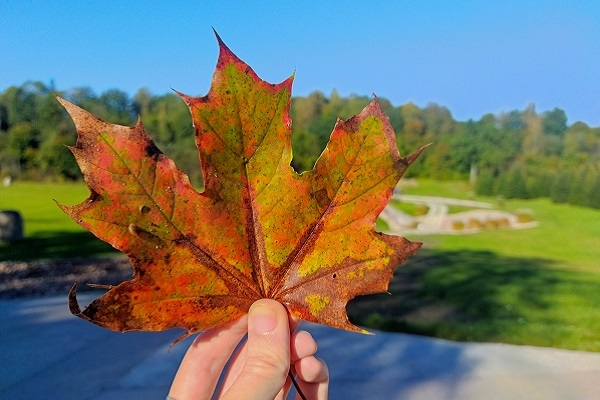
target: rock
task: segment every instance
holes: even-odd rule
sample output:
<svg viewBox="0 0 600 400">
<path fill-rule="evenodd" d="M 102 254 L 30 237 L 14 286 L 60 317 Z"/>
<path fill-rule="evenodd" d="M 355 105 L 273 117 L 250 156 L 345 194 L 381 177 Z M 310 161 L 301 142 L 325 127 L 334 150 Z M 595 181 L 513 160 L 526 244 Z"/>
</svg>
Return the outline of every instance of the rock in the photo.
<svg viewBox="0 0 600 400">
<path fill-rule="evenodd" d="M 15 242 L 23 239 L 23 219 L 18 211 L 9 210 L 0 211 L 0 242 Z"/>
</svg>

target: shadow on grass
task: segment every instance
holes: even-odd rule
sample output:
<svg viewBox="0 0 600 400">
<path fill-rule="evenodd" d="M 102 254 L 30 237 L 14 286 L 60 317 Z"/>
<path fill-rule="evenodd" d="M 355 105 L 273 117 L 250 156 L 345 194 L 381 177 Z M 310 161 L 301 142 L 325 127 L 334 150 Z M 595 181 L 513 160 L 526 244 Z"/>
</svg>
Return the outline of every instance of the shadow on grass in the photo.
<svg viewBox="0 0 600 400">
<path fill-rule="evenodd" d="M 562 299 L 567 297 L 581 299 L 594 298 L 593 292 L 600 293 L 600 280 L 597 276 L 585 275 L 557 268 L 551 260 L 510 257 L 504 257 L 488 251 L 444 251 L 425 249 L 398 269 L 390 284 L 389 294 L 381 294 L 359 297 L 350 302 L 348 309 L 350 320 L 357 324 L 383 330 L 421 334 L 465 341 L 493 341 L 561 346 L 563 340 L 555 327 L 564 326 L 569 313 L 586 313 L 587 309 L 570 309 L 559 304 Z"/>
<path fill-rule="evenodd" d="M 116 250 L 106 243 L 97 238 L 88 232 L 50 232 L 52 233 L 34 235 L 12 244 L 0 243 L 0 261 L 28 261 L 42 259 L 54 259 L 84 257 L 93 257 L 106 254 L 115 254 Z"/>
</svg>

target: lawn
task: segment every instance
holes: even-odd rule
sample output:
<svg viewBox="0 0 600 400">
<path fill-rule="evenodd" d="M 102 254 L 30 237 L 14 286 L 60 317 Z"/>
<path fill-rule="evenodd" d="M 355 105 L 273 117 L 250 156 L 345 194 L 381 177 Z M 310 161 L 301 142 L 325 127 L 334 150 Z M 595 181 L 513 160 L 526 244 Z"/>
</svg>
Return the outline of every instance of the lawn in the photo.
<svg viewBox="0 0 600 400">
<path fill-rule="evenodd" d="M 514 212 L 524 210 L 530 213 L 539 224 L 538 228 L 519 230 L 492 230 L 473 235 L 452 236 L 454 235 L 413 237 L 411 239 L 422 241 L 428 246 L 441 250 L 480 250 L 491 251 L 502 256 L 551 259 L 564 268 L 589 270 L 600 273 L 600 210 L 561 204 L 553 204 L 549 199 L 517 200 L 504 200 L 500 208 L 496 199 L 485 197 L 469 197 L 473 199 L 491 203 L 499 208 Z M 469 192 L 467 183 L 423 181 L 416 187 L 404 191 L 408 194 L 433 195 L 460 198 L 467 198 Z"/>
<path fill-rule="evenodd" d="M 67 205 L 78 204 L 88 197 L 89 191 L 83 183 L 43 183 L 17 182 L 8 187 L 0 186 L 0 210 L 16 210 L 20 212 L 24 220 L 25 240 L 11 245 L 0 244 L 0 261 L 7 260 L 28 260 L 52 258 L 63 258 L 97 256 L 116 252 L 112 247 L 99 240 L 70 219 L 67 215 L 62 212 L 53 199 Z"/>
<path fill-rule="evenodd" d="M 350 303 L 349 310 L 350 319 L 361 324 L 381 329 L 416 333 L 466 341 L 490 341 L 600 351 L 600 211 L 566 205 L 556 205 L 545 199 L 530 200 L 506 200 L 501 204 L 507 211 L 528 210 L 539 223 L 537 228 L 518 230 L 493 230 L 470 235 L 426 236 L 409 238 L 425 242 L 422 251 L 405 265 L 398 269 L 390 286 L 391 295 L 378 295 L 359 298 Z M 467 183 L 422 181 L 416 186 L 403 189 L 406 194 L 431 195 L 479 200 L 495 203 L 497 199 L 471 196 Z"/>
<path fill-rule="evenodd" d="M 411 240 L 424 241 L 423 249 L 405 265 L 398 269 L 390 286 L 391 295 L 385 294 L 360 297 L 349 304 L 348 313 L 353 322 L 373 328 L 422 334 L 464 341 L 490 341 L 600 351 L 600 211 L 566 205 L 557 205 L 543 199 L 531 200 L 505 200 L 501 206 L 510 211 L 527 209 L 540 224 L 536 228 L 520 230 L 492 230 L 470 235 L 454 236 L 411 236 Z M 114 254 L 114 250 L 82 229 L 60 210 L 53 199 L 66 204 L 77 204 L 89 195 L 84 184 L 18 182 L 9 187 L 0 187 L 0 209 L 14 209 L 21 212 L 25 220 L 26 240 L 12 245 L 0 244 L 0 260 L 23 260 L 96 256 Z M 471 196 L 467 183 L 422 181 L 417 186 L 404 188 L 404 193 L 476 199 L 496 204 L 496 199 Z"/>
</svg>

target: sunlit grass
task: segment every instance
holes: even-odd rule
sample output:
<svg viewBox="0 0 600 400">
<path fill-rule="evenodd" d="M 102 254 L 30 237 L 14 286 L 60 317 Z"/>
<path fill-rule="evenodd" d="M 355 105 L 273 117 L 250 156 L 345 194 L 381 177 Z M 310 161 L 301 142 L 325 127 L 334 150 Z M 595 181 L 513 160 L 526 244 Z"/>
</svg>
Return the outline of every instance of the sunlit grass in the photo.
<svg viewBox="0 0 600 400">
<path fill-rule="evenodd" d="M 520 230 L 488 230 L 469 235 L 411 235 L 411 239 L 425 242 L 422 251 L 397 270 L 390 286 L 391 295 L 368 296 L 352 301 L 348 309 L 353 321 L 375 328 L 436 336 L 460 341 L 488 341 L 556 347 L 593 351 L 600 351 L 600 210 L 555 204 L 546 199 L 524 200 L 505 200 L 499 203 L 495 198 L 478 197 L 470 193 L 468 184 L 463 182 L 418 181 L 418 185 L 404 188 L 404 193 L 479 200 L 489 202 L 509 211 L 527 210 L 538 223 L 538 227 Z"/>
<path fill-rule="evenodd" d="M 25 240 L 12 244 L 0 243 L 0 260 L 23 260 L 57 258 L 88 257 L 111 253 L 115 251 L 112 247 L 96 238 L 73 221 L 59 208 L 53 199 L 67 205 L 79 204 L 89 196 L 89 191 L 83 183 L 45 183 L 17 182 L 8 187 L 0 186 L 0 210 L 14 210 L 19 211 L 24 221 Z"/>
<path fill-rule="evenodd" d="M 53 230 L 62 231 L 80 232 L 84 230 L 61 211 L 53 199 L 65 204 L 70 205 L 79 203 L 88 197 L 89 191 L 83 183 L 48 183 L 16 182 L 8 187 L 0 186 L 0 210 L 16 210 L 20 212 L 25 221 L 25 235 L 28 236 L 41 233 L 46 233 Z"/>
<path fill-rule="evenodd" d="M 500 254 L 510 256 L 548 258 L 556 261 L 565 268 L 588 269 L 600 272 L 600 210 L 563 204 L 553 204 L 549 199 L 517 200 L 503 200 L 503 209 L 514 212 L 521 210 L 527 210 L 539 224 L 536 228 L 517 230 L 491 230 L 471 235 L 454 235 L 413 237 L 423 241 L 426 245 L 440 249 L 454 250 L 458 249 L 487 250 Z M 425 195 L 444 195 L 458 198 L 465 195 L 466 183 L 424 181 L 415 188 L 406 189 L 405 193 Z M 496 203 L 496 198 L 477 197 L 478 200 Z"/>
</svg>

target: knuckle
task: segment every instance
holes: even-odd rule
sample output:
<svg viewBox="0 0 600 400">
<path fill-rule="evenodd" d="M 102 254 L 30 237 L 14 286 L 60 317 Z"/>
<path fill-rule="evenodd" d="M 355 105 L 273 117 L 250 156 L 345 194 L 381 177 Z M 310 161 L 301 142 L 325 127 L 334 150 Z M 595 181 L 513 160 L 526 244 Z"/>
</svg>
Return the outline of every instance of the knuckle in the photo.
<svg viewBox="0 0 600 400">
<path fill-rule="evenodd" d="M 284 381 L 287 377 L 289 366 L 283 359 L 276 357 L 261 356 L 263 357 L 249 357 L 246 361 L 244 368 L 246 372 L 255 375 L 266 378 Z"/>
</svg>

